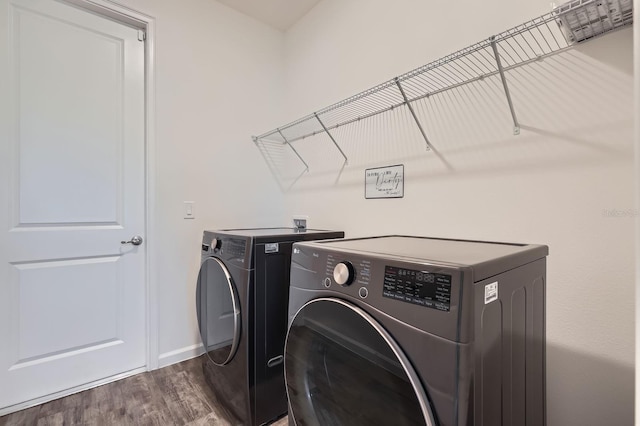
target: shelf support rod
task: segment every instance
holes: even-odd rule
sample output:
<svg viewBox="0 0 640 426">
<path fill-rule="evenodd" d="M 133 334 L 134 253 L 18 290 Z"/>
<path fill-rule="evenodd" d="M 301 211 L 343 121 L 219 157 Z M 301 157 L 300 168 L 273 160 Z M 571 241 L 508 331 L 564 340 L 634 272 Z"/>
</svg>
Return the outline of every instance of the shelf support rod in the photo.
<svg viewBox="0 0 640 426">
<path fill-rule="evenodd" d="M 409 101 L 407 96 L 398 78 L 396 76 L 395 82 L 399 89 L 401 94 L 403 97 L 405 105 L 407 106 L 415 121 L 426 143 L 427 147 L 427 151 L 431 151 L 431 146 L 429 141 L 423 128 L 413 108 Z"/>
<path fill-rule="evenodd" d="M 309 167 L 305 160 L 301 157 L 297 151 L 291 144 L 284 135 L 279 128 L 276 129 L 284 141 L 291 149 L 300 160 L 305 166 L 306 170 L 304 171 L 308 172 L 309 171 Z"/>
<path fill-rule="evenodd" d="M 343 151 L 337 143 L 327 128 L 324 124 L 319 117 L 317 113 L 314 112 L 313 114 L 329 137 L 334 144 L 340 152 L 344 158 L 345 162 L 345 164 L 348 164 L 348 160 L 346 155 L 345 155 Z"/>
<path fill-rule="evenodd" d="M 284 188 L 272 164 L 272 163 L 259 144 L 259 138 L 252 135 L 252 139 L 257 148 L 259 149 L 260 153 L 265 161 L 271 173 L 281 190 L 282 191 L 284 192 Z"/>
<path fill-rule="evenodd" d="M 498 69 L 502 82 L 510 110 L 514 124 L 514 130 L 513 128 L 514 135 L 520 135 L 520 127 L 516 115 L 512 101 L 506 78 L 498 50 L 497 43 L 494 35 L 489 38 L 493 50 Z"/>
</svg>

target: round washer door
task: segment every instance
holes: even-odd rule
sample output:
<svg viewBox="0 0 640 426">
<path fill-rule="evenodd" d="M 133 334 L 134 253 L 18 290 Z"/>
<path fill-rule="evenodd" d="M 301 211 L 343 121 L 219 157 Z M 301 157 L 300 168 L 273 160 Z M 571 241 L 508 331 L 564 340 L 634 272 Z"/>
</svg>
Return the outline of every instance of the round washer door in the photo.
<svg viewBox="0 0 640 426">
<path fill-rule="evenodd" d="M 196 301 L 199 330 L 206 353 L 210 360 L 217 365 L 221 366 L 230 362 L 235 354 L 239 343 L 241 323 L 241 312 L 236 289 L 230 274 L 223 262 L 217 258 L 211 256 L 202 263 L 198 278 L 196 293 Z"/>
<path fill-rule="evenodd" d="M 395 425 L 418 425 L 435 426 L 427 396 L 415 371 L 401 349 L 388 332 L 372 317 L 359 307 L 338 299 L 320 298 L 305 304 L 297 313 L 290 327 L 285 347 L 285 375 L 292 416 L 298 425 Z"/>
</svg>

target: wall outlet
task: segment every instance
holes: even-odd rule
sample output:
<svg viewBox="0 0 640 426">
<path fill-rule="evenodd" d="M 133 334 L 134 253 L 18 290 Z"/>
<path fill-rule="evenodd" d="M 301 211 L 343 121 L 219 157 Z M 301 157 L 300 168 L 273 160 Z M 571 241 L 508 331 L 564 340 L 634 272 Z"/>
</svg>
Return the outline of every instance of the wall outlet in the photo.
<svg viewBox="0 0 640 426">
<path fill-rule="evenodd" d="M 304 215 L 294 215 L 293 218 L 293 222 L 295 227 L 299 229 L 307 229 L 308 227 L 308 216 Z"/>
</svg>

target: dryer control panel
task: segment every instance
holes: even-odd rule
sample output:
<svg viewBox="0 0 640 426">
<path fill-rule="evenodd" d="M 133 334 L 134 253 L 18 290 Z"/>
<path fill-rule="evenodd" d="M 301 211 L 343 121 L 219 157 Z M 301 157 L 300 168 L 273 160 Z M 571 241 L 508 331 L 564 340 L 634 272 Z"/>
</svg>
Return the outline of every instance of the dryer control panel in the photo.
<svg viewBox="0 0 640 426">
<path fill-rule="evenodd" d="M 452 279 L 451 275 L 438 273 L 433 273 L 419 269 L 410 269 L 386 265 L 384 273 L 384 282 L 382 296 L 389 298 L 445 311 L 449 311 L 451 302 L 451 291 Z"/>
<path fill-rule="evenodd" d="M 443 311 L 450 311 L 452 291 L 452 274 L 433 272 L 433 268 L 419 268 L 420 265 L 405 267 L 385 263 L 383 270 L 376 261 L 375 274 L 375 286 L 383 297 Z M 326 255 L 325 271 L 326 276 L 323 280 L 323 286 L 328 289 L 334 283 L 343 287 L 352 286 L 358 288 L 357 294 L 362 299 L 368 298 L 370 291 L 370 287 L 373 271 L 373 259 L 342 255 L 329 251 Z"/>
<path fill-rule="evenodd" d="M 291 269 L 290 296 L 290 315 L 296 314 L 298 299 L 307 301 L 311 290 L 316 293 L 316 297 L 337 297 L 361 304 L 371 306 L 399 320 L 417 327 L 424 327 L 425 322 L 429 324 L 430 332 L 451 340 L 460 339 L 458 324 L 464 273 L 463 269 L 451 265 L 430 263 L 422 261 L 337 250 L 327 250 L 320 244 L 295 243 L 293 247 Z"/>
</svg>

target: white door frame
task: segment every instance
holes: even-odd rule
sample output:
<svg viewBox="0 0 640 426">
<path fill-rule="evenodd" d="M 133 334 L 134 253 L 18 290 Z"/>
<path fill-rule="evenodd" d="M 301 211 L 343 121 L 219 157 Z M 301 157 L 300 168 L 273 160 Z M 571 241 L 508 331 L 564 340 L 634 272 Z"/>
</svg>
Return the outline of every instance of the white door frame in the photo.
<svg viewBox="0 0 640 426">
<path fill-rule="evenodd" d="M 146 310 L 147 314 L 146 325 L 147 344 L 146 365 L 146 370 L 150 371 L 158 368 L 159 357 L 157 280 L 152 263 L 155 258 L 156 250 L 156 229 L 154 215 L 156 204 L 156 187 L 155 176 L 156 166 L 155 151 L 156 147 L 155 138 L 155 18 L 130 8 L 117 2 L 109 0 L 61 0 L 61 1 L 115 20 L 123 24 L 139 28 L 145 32 L 145 125 L 145 213 L 146 227 L 145 231 L 146 257 L 145 261 L 146 279 Z M 104 383 L 93 384 L 85 385 L 90 388 Z M 121 378 L 117 376 L 114 380 Z"/>
<path fill-rule="evenodd" d="M 158 344 L 158 302 L 157 279 L 152 263 L 156 254 L 156 226 L 153 214 L 156 204 L 156 183 L 155 179 L 156 165 L 155 151 L 156 147 L 155 138 L 155 19 L 149 16 L 111 0 L 56 0 L 116 21 L 128 26 L 140 29 L 145 32 L 145 56 L 144 60 L 145 68 L 144 74 L 145 84 L 145 121 L 144 125 L 145 135 L 145 226 L 146 257 L 145 261 L 146 321 L 146 366 L 39 398 L 19 403 L 0 411 L 1 416 L 95 387 L 146 371 L 154 370 L 158 368 L 159 349 Z"/>
</svg>

